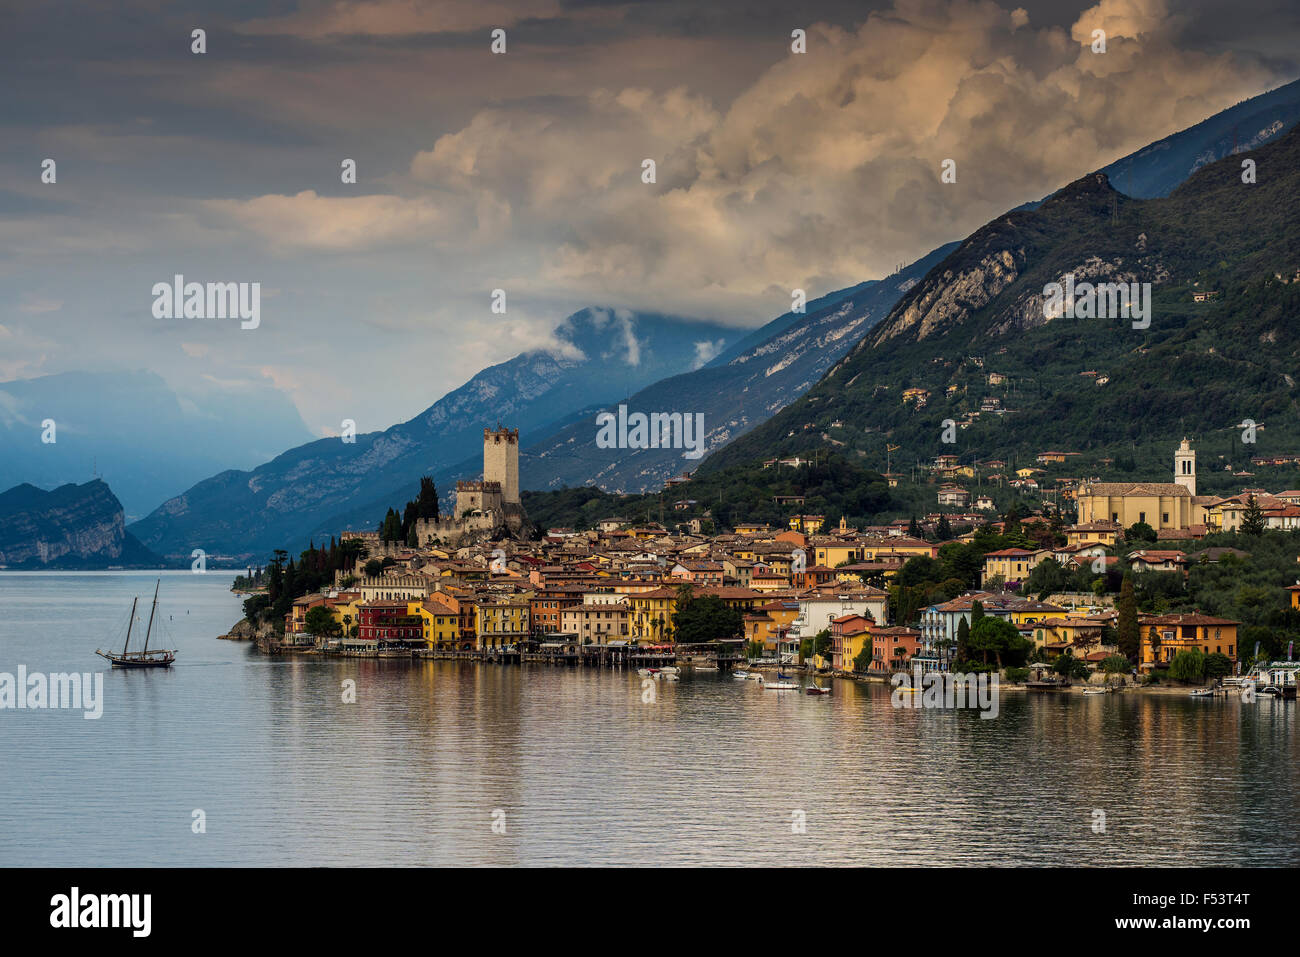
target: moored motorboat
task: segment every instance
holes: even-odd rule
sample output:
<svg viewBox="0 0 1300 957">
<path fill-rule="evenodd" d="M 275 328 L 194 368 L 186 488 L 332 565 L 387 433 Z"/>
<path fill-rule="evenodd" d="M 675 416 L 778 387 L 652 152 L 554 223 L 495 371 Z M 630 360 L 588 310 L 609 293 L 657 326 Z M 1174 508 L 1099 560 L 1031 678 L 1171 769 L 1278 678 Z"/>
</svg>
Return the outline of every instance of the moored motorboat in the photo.
<svg viewBox="0 0 1300 957">
<path fill-rule="evenodd" d="M 733 672 L 733 678 L 743 680 L 747 679 L 751 677 L 751 672 L 741 670 Z"/>
</svg>

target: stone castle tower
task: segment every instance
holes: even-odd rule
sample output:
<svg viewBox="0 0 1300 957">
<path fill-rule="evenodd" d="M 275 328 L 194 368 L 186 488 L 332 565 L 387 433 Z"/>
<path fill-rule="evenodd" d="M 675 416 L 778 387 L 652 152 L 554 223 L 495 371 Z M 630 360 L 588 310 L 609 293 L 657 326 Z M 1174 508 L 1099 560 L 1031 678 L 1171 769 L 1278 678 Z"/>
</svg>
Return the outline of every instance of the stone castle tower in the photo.
<svg viewBox="0 0 1300 957">
<path fill-rule="evenodd" d="M 483 481 L 500 483 L 502 503 L 516 505 L 520 504 L 518 459 L 519 443 L 519 430 L 503 428 L 499 426 L 496 430 L 484 428 Z"/>
<path fill-rule="evenodd" d="M 533 533 L 520 499 L 518 458 L 519 446 L 519 430 L 497 426 L 496 430 L 484 428 L 483 478 L 479 480 L 465 480 L 456 482 L 454 511 L 434 519 L 421 519 L 416 522 L 417 538 L 421 545 L 430 545 L 437 541 L 458 546 L 504 534 L 517 538 L 527 538 Z"/>
<path fill-rule="evenodd" d="M 1196 496 L 1196 453 L 1191 447 L 1188 439 L 1184 437 L 1174 454 L 1174 483 L 1186 487 L 1191 496 Z"/>
</svg>

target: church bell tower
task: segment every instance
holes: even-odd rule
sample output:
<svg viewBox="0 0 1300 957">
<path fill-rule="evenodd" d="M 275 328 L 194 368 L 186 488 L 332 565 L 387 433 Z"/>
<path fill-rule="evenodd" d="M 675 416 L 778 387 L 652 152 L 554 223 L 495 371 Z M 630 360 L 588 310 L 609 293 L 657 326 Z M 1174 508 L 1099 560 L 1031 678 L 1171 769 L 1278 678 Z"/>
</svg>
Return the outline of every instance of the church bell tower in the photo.
<svg viewBox="0 0 1300 957">
<path fill-rule="evenodd" d="M 1184 436 L 1174 455 L 1174 482 L 1187 488 L 1191 496 L 1196 496 L 1196 453 L 1191 447 L 1188 439 Z"/>
</svg>

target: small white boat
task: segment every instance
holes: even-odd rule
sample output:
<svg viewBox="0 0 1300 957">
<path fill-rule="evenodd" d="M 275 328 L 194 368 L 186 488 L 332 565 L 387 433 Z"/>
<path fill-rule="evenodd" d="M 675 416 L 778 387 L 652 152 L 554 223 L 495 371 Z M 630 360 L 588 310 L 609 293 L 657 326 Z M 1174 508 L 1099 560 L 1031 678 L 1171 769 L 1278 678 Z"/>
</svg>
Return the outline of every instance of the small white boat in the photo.
<svg viewBox="0 0 1300 957">
<path fill-rule="evenodd" d="M 765 690 L 797 690 L 799 686 L 795 682 L 783 681 L 767 682 L 763 680 L 762 676 L 759 676 L 759 680 Z"/>
<path fill-rule="evenodd" d="M 658 669 L 659 672 L 668 675 L 676 675 L 680 673 L 680 669 L 673 666 L 665 666 Z"/>
<path fill-rule="evenodd" d="M 1083 695 L 1103 695 L 1108 693 L 1108 689 L 1091 688 L 1083 691 Z"/>
<path fill-rule="evenodd" d="M 659 669 L 639 668 L 637 674 L 642 677 L 650 677 L 655 676 L 659 673 Z"/>
<path fill-rule="evenodd" d="M 750 673 L 746 671 L 737 671 L 732 673 L 733 678 L 743 680 L 747 679 L 751 677 Z"/>
<path fill-rule="evenodd" d="M 680 676 L 674 673 L 662 672 L 658 677 L 662 680 L 671 682 L 680 680 Z"/>
<path fill-rule="evenodd" d="M 1211 689 L 1198 689 L 1190 692 L 1190 697 L 1205 698 L 1215 697 L 1215 692 Z"/>
</svg>

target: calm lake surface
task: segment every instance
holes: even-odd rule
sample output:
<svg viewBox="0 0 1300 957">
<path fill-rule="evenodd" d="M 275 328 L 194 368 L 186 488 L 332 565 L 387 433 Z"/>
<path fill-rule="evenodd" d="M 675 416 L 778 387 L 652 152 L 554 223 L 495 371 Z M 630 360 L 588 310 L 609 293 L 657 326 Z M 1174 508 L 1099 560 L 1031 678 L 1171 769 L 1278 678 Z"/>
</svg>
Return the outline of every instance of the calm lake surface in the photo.
<svg viewBox="0 0 1300 957">
<path fill-rule="evenodd" d="M 180 649 L 172 670 L 115 672 L 92 653 L 118 639 L 135 594 L 146 618 L 156 573 L 111 573 L 0 573 L 0 672 L 104 671 L 104 716 L 86 721 L 79 710 L 0 710 L 0 865 L 580 865 L 584 864 L 891 865 L 1295 865 L 1300 862 L 1300 750 L 1295 703 L 1132 696 L 1044 697 L 1004 692 L 998 718 L 984 721 L 974 711 L 895 710 L 885 686 L 836 681 L 831 697 L 775 692 L 713 673 L 655 685 L 657 701 L 645 705 L 636 672 L 379 660 L 272 659 L 241 643 L 214 640 L 241 616 L 227 573 L 162 572 L 163 646 Z M 356 680 L 357 703 L 342 702 L 342 681 Z M 1093 833 L 1094 809 L 1106 812 L 1105 833 Z M 206 833 L 192 833 L 194 810 L 206 815 Z M 791 833 L 797 810 L 806 816 L 806 833 Z"/>
</svg>

